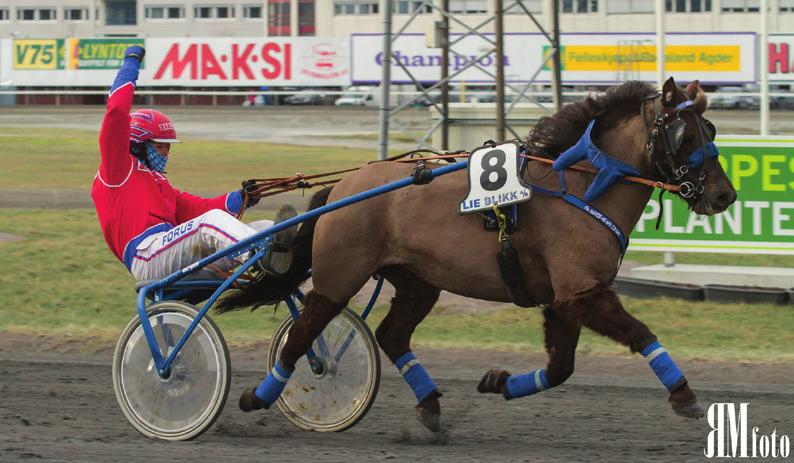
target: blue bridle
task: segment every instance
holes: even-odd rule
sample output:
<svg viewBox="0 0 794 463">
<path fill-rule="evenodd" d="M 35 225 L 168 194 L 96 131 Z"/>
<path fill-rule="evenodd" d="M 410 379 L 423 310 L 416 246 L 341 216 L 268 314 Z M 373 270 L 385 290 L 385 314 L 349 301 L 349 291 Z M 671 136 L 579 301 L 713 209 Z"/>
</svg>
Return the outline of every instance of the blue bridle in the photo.
<svg viewBox="0 0 794 463">
<path fill-rule="evenodd" d="M 653 129 L 648 136 L 647 150 L 653 159 L 657 171 L 668 182 L 673 181 L 680 186 L 679 194 L 687 200 L 703 193 L 705 176 L 703 168 L 707 160 L 717 158 L 720 153 L 713 139 L 717 134 L 712 124 L 701 117 L 696 116 L 691 108 L 695 104 L 691 99 L 678 104 L 670 113 L 660 111 L 660 103 L 658 98 L 655 103 Z M 681 146 L 686 127 L 686 123 L 680 116 L 683 111 L 692 111 L 694 115 L 700 146 L 688 155 L 684 164 L 677 166 L 675 159 Z M 664 151 L 664 156 L 669 172 L 655 153 L 655 148 L 658 137 L 662 140 Z M 692 170 L 697 170 L 694 181 L 682 180 Z M 676 116 L 671 122 L 666 120 L 672 115 Z M 644 121 L 646 113 L 642 110 Z M 707 131 L 712 132 L 710 137 Z"/>
</svg>

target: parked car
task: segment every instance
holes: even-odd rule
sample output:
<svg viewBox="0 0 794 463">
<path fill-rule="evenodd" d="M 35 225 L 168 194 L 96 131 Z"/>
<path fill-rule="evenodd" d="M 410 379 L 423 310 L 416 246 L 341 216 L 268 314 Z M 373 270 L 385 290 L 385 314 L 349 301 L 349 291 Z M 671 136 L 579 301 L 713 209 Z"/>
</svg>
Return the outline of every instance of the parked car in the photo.
<svg viewBox="0 0 794 463">
<path fill-rule="evenodd" d="M 770 109 L 779 109 L 790 110 L 794 109 L 794 96 L 781 96 L 777 97 L 770 97 Z"/>
<path fill-rule="evenodd" d="M 345 90 L 341 97 L 337 99 L 334 103 L 335 106 L 378 106 L 378 100 L 375 95 L 378 90 L 378 87 L 366 86 L 351 86 Z"/>
<path fill-rule="evenodd" d="M 286 97 L 284 101 L 289 105 L 321 105 L 326 104 L 326 95 L 312 91 L 302 91 Z"/>
<path fill-rule="evenodd" d="M 711 109 L 756 109 L 760 107 L 760 102 L 758 96 L 748 95 L 740 95 L 740 93 L 746 93 L 750 91 L 740 87 L 731 87 L 725 86 L 718 89 L 716 94 L 708 95 L 708 104 Z"/>
</svg>

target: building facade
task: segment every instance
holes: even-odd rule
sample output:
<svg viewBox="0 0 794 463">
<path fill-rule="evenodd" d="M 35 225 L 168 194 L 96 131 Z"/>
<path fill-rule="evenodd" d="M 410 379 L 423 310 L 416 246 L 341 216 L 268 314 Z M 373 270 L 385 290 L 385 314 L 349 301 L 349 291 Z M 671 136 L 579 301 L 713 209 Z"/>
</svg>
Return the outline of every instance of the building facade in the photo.
<svg viewBox="0 0 794 463">
<path fill-rule="evenodd" d="M 382 11 L 384 0 L 0 0 L 0 37 L 37 38 L 72 37 L 203 37 L 304 36 L 346 37 L 353 33 L 376 33 L 382 30 Z M 560 27 L 562 32 L 651 32 L 655 30 L 654 0 L 560 0 Z M 669 32 L 758 32 L 760 0 L 666 0 L 666 27 Z M 399 31 L 417 8 L 420 12 L 405 32 L 425 33 L 439 15 L 419 0 L 393 0 L 393 31 Z M 450 0 L 450 10 L 469 27 L 479 24 L 493 13 L 494 0 Z M 794 0 L 769 0 L 769 32 L 788 32 L 794 30 Z M 535 27 L 514 0 L 503 0 L 507 12 L 505 19 L 505 32 L 536 32 Z M 550 0 L 524 0 L 523 4 L 545 25 L 549 20 Z M 463 27 L 453 22 L 452 32 L 465 31 Z"/>
</svg>

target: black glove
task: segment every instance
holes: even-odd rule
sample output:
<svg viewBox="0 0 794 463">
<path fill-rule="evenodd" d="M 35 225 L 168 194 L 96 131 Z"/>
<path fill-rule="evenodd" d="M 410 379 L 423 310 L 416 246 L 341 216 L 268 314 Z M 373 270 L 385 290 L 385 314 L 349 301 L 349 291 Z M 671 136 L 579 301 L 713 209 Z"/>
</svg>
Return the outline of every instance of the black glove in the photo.
<svg viewBox="0 0 794 463">
<path fill-rule="evenodd" d="M 242 184 L 244 194 L 247 195 L 248 199 L 247 207 L 251 207 L 255 205 L 259 202 L 261 198 L 256 191 L 258 188 L 255 181 L 251 180 L 244 180 Z"/>
<path fill-rule="evenodd" d="M 136 46 L 131 46 L 126 49 L 124 55 L 125 59 L 128 58 L 135 58 L 141 63 L 145 55 L 145 50 L 142 46 L 134 45 Z"/>
</svg>

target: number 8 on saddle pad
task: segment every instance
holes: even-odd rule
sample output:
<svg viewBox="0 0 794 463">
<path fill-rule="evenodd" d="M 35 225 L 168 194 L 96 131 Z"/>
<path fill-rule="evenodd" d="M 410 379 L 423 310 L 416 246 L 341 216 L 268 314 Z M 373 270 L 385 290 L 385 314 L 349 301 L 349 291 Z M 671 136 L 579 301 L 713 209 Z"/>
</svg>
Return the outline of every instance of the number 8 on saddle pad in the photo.
<svg viewBox="0 0 794 463">
<path fill-rule="evenodd" d="M 519 164 L 519 146 L 512 141 L 498 145 L 484 146 L 473 151 L 469 158 L 468 170 L 469 190 L 466 197 L 460 204 L 459 214 L 464 214 L 492 210 L 495 205 L 506 206 L 530 200 L 532 191 L 519 182 L 518 168 Z"/>
</svg>

